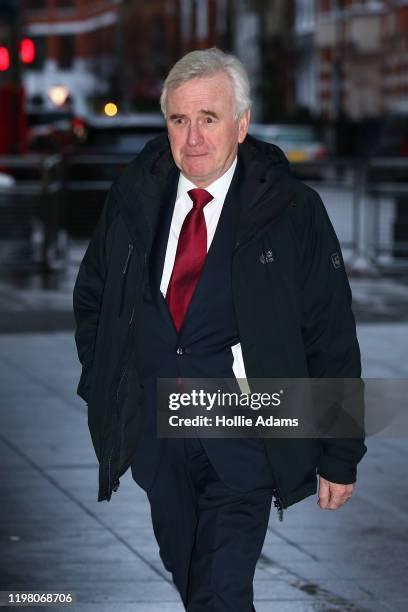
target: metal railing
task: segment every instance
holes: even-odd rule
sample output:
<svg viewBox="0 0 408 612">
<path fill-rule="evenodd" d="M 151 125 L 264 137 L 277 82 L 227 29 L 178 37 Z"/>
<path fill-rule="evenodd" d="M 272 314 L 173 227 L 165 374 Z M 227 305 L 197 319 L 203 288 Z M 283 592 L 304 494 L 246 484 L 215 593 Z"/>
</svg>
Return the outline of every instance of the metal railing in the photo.
<svg viewBox="0 0 408 612">
<path fill-rule="evenodd" d="M 114 179 L 135 155 L 128 154 L 88 155 L 46 156 L 33 155 L 0 157 L 0 172 L 6 170 L 17 178 L 14 186 L 0 191 L 0 262 L 2 257 L 2 247 L 13 236 L 29 245 L 33 262 L 51 268 L 63 266 L 67 259 L 69 235 L 89 237 L 99 215 L 106 193 Z M 339 237 L 349 270 L 357 272 L 370 272 L 378 270 L 408 270 L 408 160 L 399 158 L 360 160 L 340 158 L 315 162 L 299 163 L 292 166 L 293 171 L 320 193 Z M 19 233 L 19 225 L 25 229 Z M 13 262 L 19 265 L 19 257 Z"/>
<path fill-rule="evenodd" d="M 330 189 L 346 196 L 341 203 L 333 204 L 329 195 L 323 198 L 343 248 L 348 252 L 347 262 L 349 270 L 356 272 L 393 271 L 408 270 L 408 158 L 373 158 L 371 159 L 333 159 L 310 163 L 297 164 L 293 167 L 296 174 L 317 189 L 321 194 Z M 350 224 L 347 231 L 341 231 L 346 221 Z"/>
<path fill-rule="evenodd" d="M 45 267 L 55 267 L 58 261 L 64 262 L 67 252 L 67 241 L 64 228 L 65 223 L 61 196 L 63 188 L 62 174 L 63 160 L 61 156 L 28 155 L 24 156 L 0 156 L 0 172 L 14 178 L 10 186 L 0 187 L 0 264 L 25 266 L 35 264 Z"/>
</svg>

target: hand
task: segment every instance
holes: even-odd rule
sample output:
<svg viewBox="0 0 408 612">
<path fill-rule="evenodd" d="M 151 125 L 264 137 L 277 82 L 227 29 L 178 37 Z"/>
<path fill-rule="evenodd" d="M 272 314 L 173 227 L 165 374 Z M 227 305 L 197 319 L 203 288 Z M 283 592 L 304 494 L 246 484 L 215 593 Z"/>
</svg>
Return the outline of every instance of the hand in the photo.
<svg viewBox="0 0 408 612">
<path fill-rule="evenodd" d="M 323 509 L 328 509 L 335 510 L 341 507 L 351 496 L 354 488 L 354 484 L 340 484 L 331 482 L 319 475 L 318 505 Z"/>
</svg>

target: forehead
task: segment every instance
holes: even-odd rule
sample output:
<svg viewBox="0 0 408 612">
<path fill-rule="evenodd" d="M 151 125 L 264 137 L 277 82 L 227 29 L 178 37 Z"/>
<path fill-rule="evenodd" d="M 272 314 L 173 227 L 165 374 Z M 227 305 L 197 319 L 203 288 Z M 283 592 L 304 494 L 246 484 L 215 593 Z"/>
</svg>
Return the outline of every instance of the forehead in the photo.
<svg viewBox="0 0 408 612">
<path fill-rule="evenodd" d="M 233 98 L 233 87 L 230 78 L 224 73 L 221 72 L 211 76 L 196 77 L 174 89 L 169 90 L 167 98 L 167 111 L 184 113 L 203 110 L 225 110 L 229 108 L 233 112 L 232 104 Z"/>
</svg>

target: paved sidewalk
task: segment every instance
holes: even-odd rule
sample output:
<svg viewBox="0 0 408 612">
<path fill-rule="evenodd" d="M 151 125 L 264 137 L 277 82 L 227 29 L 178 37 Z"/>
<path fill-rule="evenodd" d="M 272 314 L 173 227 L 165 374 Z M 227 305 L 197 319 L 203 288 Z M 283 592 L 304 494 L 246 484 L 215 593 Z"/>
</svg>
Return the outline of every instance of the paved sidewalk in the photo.
<svg viewBox="0 0 408 612">
<path fill-rule="evenodd" d="M 160 562 L 150 523 L 148 505 L 143 491 L 136 486 L 128 473 L 110 503 L 97 503 L 97 467 L 87 430 L 86 415 L 82 402 L 73 393 L 79 373 L 72 333 L 3 334 L 0 340 L 0 394 L 1 524 L 0 589 L 27 590 L 74 591 L 79 599 L 71 607 L 53 606 L 52 610 L 159 612 L 181 611 L 178 596 Z M 257 612 L 340 611 L 369 611 L 406 610 L 408 605 L 406 578 L 408 563 L 406 536 L 408 525 L 408 497 L 405 485 L 408 445 L 404 439 L 386 440 L 370 439 L 368 455 L 361 465 L 358 487 L 352 501 L 339 512 L 320 511 L 313 497 L 287 510 L 283 524 L 279 523 L 273 510 L 262 557 L 256 573 L 255 586 Z M 379 374 L 382 367 L 388 376 L 408 377 L 408 365 L 405 359 L 407 325 L 365 324 L 358 327 L 367 376 Z M 392 347 L 392 356 L 383 350 L 387 343 Z"/>
<path fill-rule="evenodd" d="M 72 266 L 62 279 L 34 277 L 0 281 L 0 590 L 73 591 L 79 600 L 70 606 L 53 606 L 47 609 L 86 612 L 182 612 L 179 597 L 161 563 L 152 531 L 146 497 L 127 472 L 111 502 L 97 503 L 97 465 L 88 433 L 85 406 L 75 394 L 79 371 L 72 331 L 71 292 L 80 250 Z M 358 486 L 352 500 L 338 512 L 321 511 L 312 497 L 288 509 L 282 524 L 272 509 L 268 533 L 255 578 L 256 612 L 324 612 L 405 611 L 408 607 L 406 577 L 408 570 L 408 495 L 406 485 L 407 439 L 368 439 L 368 454 L 360 466 Z M 407 284 L 401 281 L 356 279 L 353 283 L 365 377 L 408 378 L 407 346 L 408 342 Z"/>
</svg>

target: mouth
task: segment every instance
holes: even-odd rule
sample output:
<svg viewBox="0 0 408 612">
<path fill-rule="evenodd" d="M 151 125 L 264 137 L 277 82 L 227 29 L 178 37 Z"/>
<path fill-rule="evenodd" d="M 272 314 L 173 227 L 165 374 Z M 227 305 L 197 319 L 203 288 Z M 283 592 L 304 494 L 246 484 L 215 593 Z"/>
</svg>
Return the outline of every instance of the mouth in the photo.
<svg viewBox="0 0 408 612">
<path fill-rule="evenodd" d="M 207 153 L 202 153 L 198 154 L 186 154 L 187 157 L 202 157 L 207 155 Z"/>
</svg>

